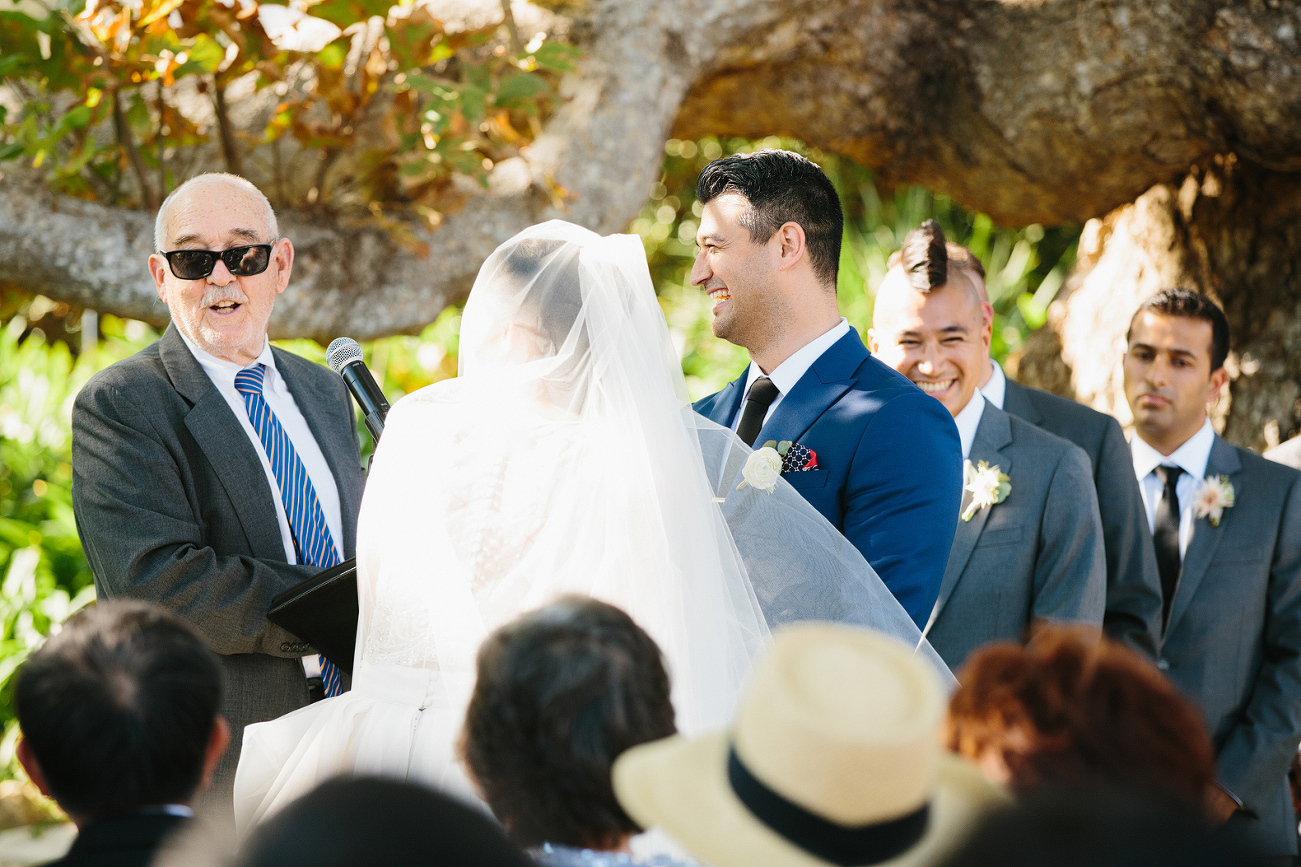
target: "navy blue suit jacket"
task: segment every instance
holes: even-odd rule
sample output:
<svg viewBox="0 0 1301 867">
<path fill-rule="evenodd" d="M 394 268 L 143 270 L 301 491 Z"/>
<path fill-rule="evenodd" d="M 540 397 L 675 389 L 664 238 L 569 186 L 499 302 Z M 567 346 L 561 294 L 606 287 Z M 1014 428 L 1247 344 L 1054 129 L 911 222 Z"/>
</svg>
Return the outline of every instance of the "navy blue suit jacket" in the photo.
<svg viewBox="0 0 1301 867">
<path fill-rule="evenodd" d="M 795 440 L 817 453 L 817 469 L 783 476 L 862 553 L 920 628 L 925 624 L 935 604 L 957 525 L 963 484 L 961 450 L 956 425 L 943 405 L 870 355 L 853 329 L 819 357 L 773 411 L 758 435 L 756 446 L 768 441 Z M 697 411 L 721 425 L 730 426 L 742 402 L 746 376 L 742 376 L 721 391 L 694 404 Z"/>
</svg>

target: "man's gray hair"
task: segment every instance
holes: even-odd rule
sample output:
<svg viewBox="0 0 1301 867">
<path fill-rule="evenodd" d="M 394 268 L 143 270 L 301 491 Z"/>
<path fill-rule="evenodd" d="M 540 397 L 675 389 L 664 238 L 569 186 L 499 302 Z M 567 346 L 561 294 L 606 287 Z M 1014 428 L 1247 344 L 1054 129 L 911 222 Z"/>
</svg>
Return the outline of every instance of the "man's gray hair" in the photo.
<svg viewBox="0 0 1301 867">
<path fill-rule="evenodd" d="M 251 194 L 261 202 L 265 211 L 265 220 L 270 233 L 269 241 L 279 237 L 277 220 L 271 204 L 261 190 L 245 178 L 234 174 L 213 172 L 199 175 L 183 183 L 168 195 L 160 207 L 156 217 L 154 231 L 154 245 L 157 252 L 166 252 L 168 220 L 172 204 L 180 194 L 197 184 L 219 181 Z"/>
</svg>

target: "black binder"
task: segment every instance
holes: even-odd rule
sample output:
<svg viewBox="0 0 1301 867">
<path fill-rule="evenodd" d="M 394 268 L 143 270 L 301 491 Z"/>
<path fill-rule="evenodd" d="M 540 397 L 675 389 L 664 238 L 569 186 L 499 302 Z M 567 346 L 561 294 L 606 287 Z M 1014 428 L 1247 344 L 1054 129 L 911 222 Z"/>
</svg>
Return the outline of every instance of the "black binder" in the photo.
<svg viewBox="0 0 1301 867">
<path fill-rule="evenodd" d="M 343 671 L 352 674 L 359 611 L 357 595 L 355 558 L 351 558 L 321 572 L 276 596 L 267 615 L 269 620 L 308 642 Z"/>
</svg>

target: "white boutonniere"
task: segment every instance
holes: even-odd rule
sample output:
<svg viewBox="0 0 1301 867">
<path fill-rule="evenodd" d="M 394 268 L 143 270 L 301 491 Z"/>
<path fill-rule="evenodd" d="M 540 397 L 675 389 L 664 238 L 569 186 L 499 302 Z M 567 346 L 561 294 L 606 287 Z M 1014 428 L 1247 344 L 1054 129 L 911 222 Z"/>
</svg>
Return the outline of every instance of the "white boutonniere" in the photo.
<svg viewBox="0 0 1301 867">
<path fill-rule="evenodd" d="M 771 492 L 775 487 L 780 474 L 784 458 L 776 448 L 765 445 L 751 454 L 744 465 L 742 472 L 743 480 L 737 489 L 740 490 L 748 485 L 762 491 Z"/>
<path fill-rule="evenodd" d="M 1235 502 L 1235 490 L 1227 475 L 1205 477 L 1194 495 L 1194 513 L 1197 518 L 1207 518 L 1212 526 L 1218 526 L 1222 518 L 1224 510 L 1233 507 Z"/>
<path fill-rule="evenodd" d="M 964 464 L 964 478 L 968 481 L 964 489 L 972 495 L 970 503 L 960 516 L 963 521 L 970 521 L 979 510 L 1003 502 L 1009 494 L 1011 489 L 1009 477 L 1003 473 L 998 465 L 991 466 L 985 461 L 980 461 L 974 468 L 969 459 Z"/>
</svg>

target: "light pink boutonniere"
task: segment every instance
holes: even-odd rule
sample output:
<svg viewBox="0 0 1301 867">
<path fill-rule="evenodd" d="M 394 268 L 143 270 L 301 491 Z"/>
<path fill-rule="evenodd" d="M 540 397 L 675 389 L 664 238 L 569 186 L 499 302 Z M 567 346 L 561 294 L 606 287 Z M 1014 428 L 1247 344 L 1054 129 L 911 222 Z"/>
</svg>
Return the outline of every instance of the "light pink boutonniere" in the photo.
<svg viewBox="0 0 1301 867">
<path fill-rule="evenodd" d="M 1197 518 L 1207 518 L 1212 526 L 1218 526 L 1222 518 L 1224 510 L 1233 507 L 1235 502 L 1235 490 L 1226 474 L 1205 478 L 1197 489 L 1194 499 L 1194 513 Z"/>
</svg>

